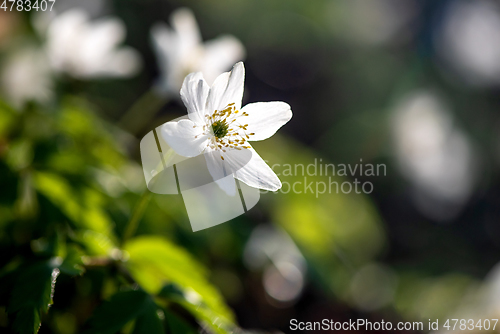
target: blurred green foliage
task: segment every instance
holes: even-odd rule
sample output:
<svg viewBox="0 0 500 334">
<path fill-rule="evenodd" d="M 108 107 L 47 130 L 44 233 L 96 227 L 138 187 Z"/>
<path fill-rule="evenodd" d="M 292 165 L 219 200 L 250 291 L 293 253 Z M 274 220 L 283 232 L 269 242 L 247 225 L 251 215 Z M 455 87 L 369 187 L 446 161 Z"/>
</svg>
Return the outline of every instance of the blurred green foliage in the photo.
<svg viewBox="0 0 500 334">
<path fill-rule="evenodd" d="M 186 213 L 175 196 L 150 195 L 144 188 L 140 167 L 129 157 L 124 147 L 138 145 L 132 137 L 98 118 L 81 99 L 66 99 L 54 109 L 46 109 L 32 105 L 21 114 L 2 104 L 0 117 L 10 125 L 1 131 L 2 152 L 1 158 L 3 190 L 1 200 L 2 220 L 1 249 L 5 255 L 2 259 L 1 286 L 3 306 L 9 317 L 2 320 L 21 333 L 31 333 L 42 324 L 56 333 L 114 333 L 121 330 L 127 333 L 157 333 L 169 328 L 174 334 L 195 331 L 198 326 L 215 333 L 233 332 L 236 328 L 234 315 L 217 288 L 210 283 L 208 272 L 195 256 L 205 263 L 210 257 L 228 265 L 241 266 L 244 243 L 250 232 L 250 217 L 235 219 L 241 225 L 225 224 L 198 234 L 190 233 Z M 284 228 L 297 243 L 310 263 L 313 276 L 331 295 L 350 303 L 346 288 L 356 268 L 371 261 L 382 248 L 384 237 L 375 212 L 364 197 L 333 194 L 318 199 L 314 194 L 263 194 L 263 209 L 272 213 L 270 218 Z M 307 148 L 289 138 L 277 136 L 271 140 L 257 144 L 256 148 L 275 163 L 309 164 L 314 156 Z M 144 200 L 147 206 L 138 228 L 138 236 L 124 240 L 125 228 Z M 295 182 L 294 178 L 284 177 L 282 181 Z M 57 301 L 48 312 L 53 298 Z"/>
<path fill-rule="evenodd" d="M 349 1 L 260 0 L 256 1 L 189 1 L 129 0 L 106 2 L 127 25 L 127 43 L 138 49 L 144 59 L 144 70 L 134 79 L 84 82 L 58 76 L 57 100 L 45 105 L 30 103 L 18 110 L 1 101 L 0 107 L 0 329 L 23 333 L 149 333 L 242 332 L 237 322 L 247 327 L 286 328 L 291 317 L 313 320 L 364 317 L 415 321 L 447 317 L 459 307 L 472 305 L 467 294 L 479 295 L 483 277 L 498 260 L 498 171 L 493 153 L 498 150 L 498 99 L 496 90 L 473 89 L 446 77 L 433 57 L 428 35 L 435 19 L 423 9 L 419 28 L 400 30 L 402 36 L 379 44 L 362 43 L 355 34 L 366 23 L 345 10 Z M 192 234 L 181 197 L 153 195 L 146 191 L 139 161 L 138 138 L 145 133 L 129 134 L 114 125 L 126 110 L 158 77 L 157 64 L 149 43 L 149 28 L 158 21 L 168 21 L 170 11 L 180 6 L 190 6 L 196 15 L 205 41 L 227 32 L 239 37 L 247 49 L 246 101 L 286 100 L 295 112 L 292 121 L 272 139 L 254 144 L 256 149 L 269 164 L 307 165 L 320 158 L 335 163 L 382 162 L 388 164 L 388 176 L 374 179 L 375 191 L 371 196 L 348 194 L 262 194 L 260 204 L 241 217 L 207 230 Z M 474 138 L 487 165 L 476 199 L 455 224 L 439 225 L 419 214 L 411 204 L 406 183 L 391 161 L 390 114 L 397 100 L 407 93 L 420 88 L 432 88 L 446 95 L 460 125 Z M 286 232 L 306 258 L 308 274 L 303 298 L 294 305 L 271 302 L 262 285 L 263 270 L 251 270 L 244 264 L 245 246 L 253 229 L 260 224 L 274 224 Z M 186 112 L 181 103 L 173 98 L 142 131 L 147 131 Z M 20 17 L 14 35 L 22 41 L 36 39 L 27 14 Z M 302 181 L 302 176 L 279 176 L 283 182 Z M 363 304 L 387 298 L 387 302 L 371 309 Z M 135 233 L 126 226 L 135 218 L 139 219 Z M 309 182 L 328 181 L 322 176 L 308 176 Z M 419 1 L 427 9 L 440 2 Z M 350 179 L 336 176 L 331 180 L 339 182 Z M 13 43 L 0 50 L 8 54 Z"/>
<path fill-rule="evenodd" d="M 173 244 L 167 237 L 140 237 L 127 240 L 123 247 L 119 247 L 123 227 L 133 213 L 129 211 L 145 192 L 142 185 L 128 187 L 141 172 L 131 174 L 128 178 L 119 173 L 126 168 L 139 169 L 137 165 L 127 157 L 119 143 L 120 131 L 101 121 L 87 109 L 81 101 L 69 100 L 62 103 L 59 110 L 45 110 L 33 106 L 24 113 L 18 113 L 4 104 L 0 107 L 0 118 L 9 126 L 3 127 L 0 135 L 1 149 L 2 189 L 1 205 L 2 229 L 0 244 L 2 253 L 1 290 L 0 303 L 9 316 L 1 322 L 8 323 L 19 333 L 36 333 L 41 323 L 47 324 L 54 332 L 71 333 L 83 328 L 85 333 L 114 333 L 126 327 L 130 333 L 159 333 L 172 326 L 183 330 L 170 329 L 178 333 L 192 331 L 198 326 L 194 320 L 218 333 L 225 333 L 234 330 L 234 317 L 218 291 L 207 280 L 206 269 L 184 249 Z M 59 297 L 63 302 L 48 313 L 62 279 L 64 285 L 73 285 L 73 295 Z M 114 187 L 96 182 L 96 173 L 113 174 L 119 184 Z M 121 194 L 120 199 L 116 199 L 116 190 Z M 103 304 L 94 310 L 96 303 Z"/>
</svg>

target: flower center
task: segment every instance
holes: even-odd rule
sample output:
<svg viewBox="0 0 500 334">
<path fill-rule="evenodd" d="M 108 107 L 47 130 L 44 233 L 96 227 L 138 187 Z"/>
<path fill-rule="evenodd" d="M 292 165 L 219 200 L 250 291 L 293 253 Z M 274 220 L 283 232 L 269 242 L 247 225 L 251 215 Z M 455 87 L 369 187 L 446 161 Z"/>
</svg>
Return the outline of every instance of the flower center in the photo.
<svg viewBox="0 0 500 334">
<path fill-rule="evenodd" d="M 237 110 L 234 103 L 229 103 L 224 110 L 215 110 L 212 115 L 205 114 L 206 121 L 202 128 L 202 132 L 197 134 L 194 138 L 196 139 L 201 135 L 206 135 L 212 137 L 206 146 L 214 150 L 219 150 L 225 153 L 227 149 L 234 149 L 238 150 L 251 148 L 246 141 L 256 133 L 247 133 L 248 124 L 241 123 L 242 117 L 249 116 L 249 114 L 244 111 Z M 221 152 L 221 159 L 224 160 L 224 158 Z M 194 125 L 193 128 L 195 128 L 199 125 Z"/>
<path fill-rule="evenodd" d="M 224 137 L 228 134 L 229 126 L 226 121 L 227 120 L 219 120 L 221 121 L 214 122 L 212 125 L 212 129 L 215 137 L 219 138 L 219 139 Z"/>
</svg>

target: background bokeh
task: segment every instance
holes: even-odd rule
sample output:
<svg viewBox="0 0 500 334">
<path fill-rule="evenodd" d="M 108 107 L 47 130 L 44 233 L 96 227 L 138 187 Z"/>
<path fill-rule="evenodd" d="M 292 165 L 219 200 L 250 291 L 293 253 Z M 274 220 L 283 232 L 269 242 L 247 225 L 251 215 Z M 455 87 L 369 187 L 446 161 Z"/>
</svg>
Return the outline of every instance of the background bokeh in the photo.
<svg viewBox="0 0 500 334">
<path fill-rule="evenodd" d="M 500 126 L 500 2 L 495 0 L 239 0 L 168 0 L 57 0 L 51 13 L 0 10 L 0 330 L 24 333 L 45 333 L 92 333 L 289 332 L 290 319 L 305 321 L 364 319 L 375 321 L 425 321 L 439 319 L 494 319 L 500 316 Z M 256 208 L 229 222 L 193 234 L 181 196 L 154 195 L 147 191 L 140 161 L 139 140 L 152 129 L 187 112 L 174 89 L 161 84 L 171 75 L 152 39 L 152 29 L 160 24 L 174 26 L 172 14 L 181 7 L 192 10 L 204 42 L 230 34 L 244 49 L 230 52 L 246 62 L 245 103 L 282 100 L 292 105 L 293 119 L 274 136 L 253 146 L 270 165 L 326 163 L 341 164 L 386 164 L 385 175 L 335 175 L 331 180 L 372 182 L 374 191 L 369 194 L 265 193 Z M 107 28 L 74 35 L 65 34 L 81 16 L 73 17 L 58 25 L 49 23 L 78 7 L 88 13 L 89 23 L 113 19 Z M 302 182 L 304 175 L 280 176 L 282 182 Z M 328 176 L 307 176 L 311 182 L 329 182 Z M 119 58 L 106 58 L 114 47 L 124 51 Z M 172 42 L 171 53 L 182 47 Z M 184 66 L 180 57 L 173 68 Z"/>
</svg>

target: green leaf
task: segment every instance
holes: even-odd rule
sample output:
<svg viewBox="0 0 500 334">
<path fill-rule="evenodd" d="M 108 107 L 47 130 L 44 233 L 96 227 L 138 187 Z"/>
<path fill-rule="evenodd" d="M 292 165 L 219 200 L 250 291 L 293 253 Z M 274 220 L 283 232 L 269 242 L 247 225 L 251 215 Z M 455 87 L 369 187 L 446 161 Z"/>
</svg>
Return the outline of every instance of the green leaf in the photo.
<svg viewBox="0 0 500 334">
<path fill-rule="evenodd" d="M 196 334 L 197 332 L 196 330 L 191 327 L 184 321 L 172 313 L 167 311 L 164 311 L 165 318 L 168 329 L 168 333 L 175 334 Z"/>
<path fill-rule="evenodd" d="M 28 334 L 37 333 L 39 329 L 41 324 L 39 311 L 30 306 L 25 306 L 20 309 L 16 314 L 16 316 L 12 326 L 18 333 L 23 334 Z"/>
<path fill-rule="evenodd" d="M 69 275 L 73 275 L 74 276 L 83 274 L 85 272 L 85 268 L 83 267 L 83 263 L 82 258 L 84 254 L 76 245 L 69 245 L 66 252 L 66 255 L 60 267 L 61 271 Z"/>
<path fill-rule="evenodd" d="M 36 190 L 47 198 L 67 217 L 81 228 L 88 229 L 106 235 L 110 235 L 112 230 L 112 223 L 105 211 L 97 193 L 88 188 L 76 192 L 64 178 L 56 174 L 45 172 L 36 172 L 34 175 L 34 182 Z"/>
<path fill-rule="evenodd" d="M 105 256 L 110 255 L 111 251 L 116 247 L 114 242 L 107 236 L 101 233 L 96 232 L 91 230 L 84 230 L 86 231 L 81 231 L 77 234 L 76 239 L 85 247 L 87 256 L 88 255 Z"/>
<path fill-rule="evenodd" d="M 133 334 L 140 334 L 144 333 L 151 334 L 162 334 L 164 331 L 161 318 L 164 314 L 159 309 L 152 297 L 142 290 L 132 290 L 119 292 L 112 296 L 110 300 L 105 302 L 95 310 L 89 322 L 89 329 L 83 332 L 89 334 L 113 334 L 117 332 L 132 320 L 136 319 Z"/>
<path fill-rule="evenodd" d="M 130 321 L 134 319 L 144 310 L 145 304 L 149 298 L 148 294 L 143 291 L 130 291 L 120 292 L 112 296 L 110 300 L 106 301 L 95 310 L 89 322 L 89 330 L 85 331 L 85 333 L 92 334 L 114 334 L 117 332 Z"/>
<path fill-rule="evenodd" d="M 189 312 L 202 324 L 204 328 L 210 327 L 213 333 L 221 333 L 219 334 L 233 333 L 237 328 L 234 324 L 230 323 L 225 319 L 222 319 L 204 303 L 194 302 L 192 292 L 182 290 L 175 284 L 169 283 L 163 287 L 158 296 L 170 302 L 174 302 L 180 305 Z M 173 333 L 186 333 L 185 326 L 190 327 L 179 319 L 174 319 L 171 322 L 167 321 L 168 326 Z M 238 329 L 238 333 L 242 331 Z M 172 314 L 171 316 L 175 318 Z"/>
<path fill-rule="evenodd" d="M 163 334 L 164 332 L 162 321 L 160 318 L 164 313 L 160 310 L 156 304 L 150 296 L 148 296 L 143 305 L 143 309 L 141 314 L 137 318 L 133 333 L 134 334 L 141 334 L 145 333 L 150 334 Z"/>
<path fill-rule="evenodd" d="M 129 253 L 129 259 L 126 265 L 133 277 L 144 289 L 152 294 L 158 294 L 167 283 L 174 283 L 182 290 L 182 298 L 174 297 L 170 300 L 176 301 L 193 314 L 199 321 L 212 328 L 213 332 L 224 333 L 235 328 L 233 315 L 220 294 L 208 281 L 205 268 L 193 259 L 189 253 L 161 237 L 139 237 L 129 241 L 123 249 Z"/>
<path fill-rule="evenodd" d="M 16 114 L 11 107 L 10 107 L 6 104 L 4 102 L 0 101 L 0 136 L 4 135 L 11 129 L 13 124 L 16 119 Z"/>
<path fill-rule="evenodd" d="M 34 173 L 35 188 L 46 197 L 69 218 L 74 221 L 79 221 L 81 214 L 81 207 L 76 199 L 70 186 L 64 178 L 55 174 L 40 172 Z"/>
<path fill-rule="evenodd" d="M 10 262 L 3 266 L 0 270 L 0 305 L 7 306 L 11 295 L 12 289 L 16 281 L 18 273 L 18 269 L 21 264 L 22 259 L 21 261 L 20 257 L 14 257 Z"/>
<path fill-rule="evenodd" d="M 15 316 L 13 327 L 16 332 L 21 334 L 36 333 L 40 325 L 40 313 L 47 312 L 50 306 L 53 302 L 52 300 L 55 284 L 59 271 L 55 266 L 57 259 L 52 259 L 51 261 L 39 262 L 19 269 L 18 276 L 13 288 L 7 311 L 10 314 Z"/>
<path fill-rule="evenodd" d="M 107 125 L 94 114 L 78 103 L 71 101 L 65 101 L 63 110 L 59 118 L 59 125 L 61 132 L 70 137 L 76 151 L 85 158 L 87 164 L 106 165 L 112 166 L 116 168 L 121 166 L 125 160 L 125 156 L 116 141 L 114 134 L 115 129 Z"/>
</svg>

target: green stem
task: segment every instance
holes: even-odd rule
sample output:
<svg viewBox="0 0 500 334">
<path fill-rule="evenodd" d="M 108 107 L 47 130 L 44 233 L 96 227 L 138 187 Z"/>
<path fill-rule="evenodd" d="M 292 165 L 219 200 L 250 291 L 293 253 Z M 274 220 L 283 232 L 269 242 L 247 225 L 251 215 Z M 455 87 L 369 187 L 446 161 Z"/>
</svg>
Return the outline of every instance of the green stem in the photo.
<svg viewBox="0 0 500 334">
<path fill-rule="evenodd" d="M 154 117 L 161 107 L 168 102 L 168 98 L 162 96 L 153 89 L 151 89 L 145 93 L 129 108 L 118 122 L 119 126 L 133 134 L 136 134 L 142 130 Z"/>
<path fill-rule="evenodd" d="M 121 243 L 122 247 L 126 242 L 128 240 L 134 235 L 137 229 L 139 223 L 147 207 L 152 196 L 152 194 L 149 190 L 145 190 L 139 202 L 136 206 L 132 215 L 126 226 L 122 239 Z"/>
<path fill-rule="evenodd" d="M 130 108 L 119 121 L 119 125 L 133 134 L 137 134 L 141 130 L 151 121 L 160 108 L 168 102 L 167 98 L 158 94 L 153 88 L 142 95 Z M 136 206 L 132 215 L 125 228 L 121 243 L 122 247 L 134 234 L 152 196 L 152 193 L 148 190 L 146 190 Z M 162 150 L 159 147 L 160 155 Z"/>
</svg>

